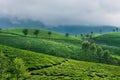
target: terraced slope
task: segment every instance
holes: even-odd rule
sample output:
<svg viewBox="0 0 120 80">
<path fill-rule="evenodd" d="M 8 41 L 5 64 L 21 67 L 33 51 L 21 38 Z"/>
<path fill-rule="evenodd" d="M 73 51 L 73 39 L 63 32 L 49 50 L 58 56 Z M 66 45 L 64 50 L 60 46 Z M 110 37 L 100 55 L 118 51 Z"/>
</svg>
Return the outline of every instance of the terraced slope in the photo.
<svg viewBox="0 0 120 80">
<path fill-rule="evenodd" d="M 104 44 L 112 46 L 116 46 L 120 47 L 120 32 L 113 32 L 115 33 L 112 32 L 110 33 L 104 34 L 99 36 L 95 38 L 95 40 L 97 43 Z"/>
<path fill-rule="evenodd" d="M 75 58 L 79 55 L 81 47 L 76 45 L 63 42 L 59 42 L 43 39 L 31 37 L 25 37 L 12 34 L 9 34 L 3 33 L 1 34 L 0 35 L 0 44 L 1 44 L 13 47 L 22 49 L 27 50 L 33 51 L 36 52 L 40 52 L 52 55 L 66 57 Z"/>
<path fill-rule="evenodd" d="M 85 62 L 80 61 L 68 60 L 68 61 L 62 64 L 55 66 L 54 66 L 47 68 L 38 70 L 32 71 L 31 76 L 32 80 L 35 79 L 36 79 L 43 80 L 41 79 L 48 80 L 52 80 L 50 79 L 55 80 L 119 80 L 120 78 L 120 67 L 118 66 L 114 66 L 102 64 L 95 63 Z"/>
<path fill-rule="evenodd" d="M 104 49 L 108 49 L 116 55 L 116 54 L 119 55 L 120 55 L 120 32 L 110 32 L 112 33 L 108 33 L 97 36 L 94 38 L 95 42 L 102 46 Z"/>
<path fill-rule="evenodd" d="M 0 45 L 0 53 L 1 51 L 6 55 L 4 56 L 8 56 L 7 57 L 12 59 L 17 57 L 23 59 L 25 61 L 26 65 L 28 68 L 28 69 L 32 70 L 33 69 L 38 69 L 48 66 L 52 66 L 57 64 L 61 64 L 59 63 L 66 61 L 66 59 L 54 57 L 52 56 L 46 55 L 42 53 L 37 53 L 25 50 L 14 48 L 2 45 Z"/>
<path fill-rule="evenodd" d="M 11 59 L 12 57 L 12 59 L 16 57 L 21 58 L 25 61 L 28 71 L 29 69 L 29 74 L 30 76 L 28 80 L 119 80 L 120 78 L 120 67 L 118 66 L 108 65 L 96 63 L 88 62 L 79 61 L 68 59 L 56 57 L 51 56 L 40 53 L 39 54 L 34 52 L 23 50 L 6 46 L 0 45 L 0 51 L 2 51 L 5 55 L 6 56 Z"/>
</svg>

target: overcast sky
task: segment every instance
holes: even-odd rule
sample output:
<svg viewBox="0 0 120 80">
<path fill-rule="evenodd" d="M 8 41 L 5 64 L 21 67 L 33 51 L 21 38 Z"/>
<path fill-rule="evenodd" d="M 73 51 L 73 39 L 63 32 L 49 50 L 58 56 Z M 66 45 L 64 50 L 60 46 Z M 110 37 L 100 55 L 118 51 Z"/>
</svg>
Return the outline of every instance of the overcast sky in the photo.
<svg viewBox="0 0 120 80">
<path fill-rule="evenodd" d="M 39 20 L 45 23 L 45 24 L 60 25 L 66 24 L 73 25 L 79 25 L 77 24 L 84 25 L 115 25 L 120 26 L 120 0 L 0 0 L 0 16 L 7 16 L 11 17 L 26 18 L 35 20 Z"/>
</svg>

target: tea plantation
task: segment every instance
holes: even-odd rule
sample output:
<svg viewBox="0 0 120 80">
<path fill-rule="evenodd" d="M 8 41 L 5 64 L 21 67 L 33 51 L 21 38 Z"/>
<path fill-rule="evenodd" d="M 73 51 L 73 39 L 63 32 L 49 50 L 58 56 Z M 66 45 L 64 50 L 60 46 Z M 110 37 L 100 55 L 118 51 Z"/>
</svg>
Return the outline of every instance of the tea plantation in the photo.
<svg viewBox="0 0 120 80">
<path fill-rule="evenodd" d="M 92 38 L 97 44 L 93 43 L 94 42 L 82 41 L 82 37 L 78 36 L 73 36 L 69 34 L 61 34 L 54 32 L 43 30 L 39 30 L 39 34 L 37 34 L 38 30 L 34 29 L 9 29 L 7 30 L 0 30 L 0 79 L 3 80 L 120 80 L 120 56 L 119 39 L 120 33 L 115 32 L 117 33 L 98 34 Z M 113 43 L 114 44 L 109 44 L 109 39 L 111 43 L 112 41 Z M 98 41 L 100 40 L 104 41 L 102 42 Z M 108 43 L 105 42 L 107 39 Z M 111 36 L 115 38 L 113 38 L 109 37 Z M 23 73 L 27 73 L 25 74 L 23 76 Z"/>
</svg>

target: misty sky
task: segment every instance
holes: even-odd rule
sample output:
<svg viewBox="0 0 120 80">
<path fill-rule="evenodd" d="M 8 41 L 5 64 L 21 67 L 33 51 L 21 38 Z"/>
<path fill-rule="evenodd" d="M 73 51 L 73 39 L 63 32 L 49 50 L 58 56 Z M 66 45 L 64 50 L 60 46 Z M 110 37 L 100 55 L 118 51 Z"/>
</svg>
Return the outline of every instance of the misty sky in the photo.
<svg viewBox="0 0 120 80">
<path fill-rule="evenodd" d="M 45 24 L 56 25 L 61 25 L 65 24 L 74 25 L 109 25 L 115 25 L 120 26 L 120 0 L 0 0 L 0 16 L 7 16 L 11 18 L 12 17 L 17 17 L 21 19 L 28 19 L 39 20 L 45 23 Z"/>
</svg>

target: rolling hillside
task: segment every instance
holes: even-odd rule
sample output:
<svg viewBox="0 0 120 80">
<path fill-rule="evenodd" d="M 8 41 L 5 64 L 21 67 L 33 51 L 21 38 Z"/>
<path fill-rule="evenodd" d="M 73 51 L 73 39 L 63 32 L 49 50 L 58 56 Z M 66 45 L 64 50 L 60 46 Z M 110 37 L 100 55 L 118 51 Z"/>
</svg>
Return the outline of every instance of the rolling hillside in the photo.
<svg viewBox="0 0 120 80">
<path fill-rule="evenodd" d="M 24 36 L 22 32 L 25 29 L 12 29 L 8 30 L 2 30 L 0 34 L 0 40 L 1 40 L 0 44 L 10 46 L 17 48 L 24 49 L 24 50 L 28 50 L 36 52 L 39 52 L 51 55 L 56 56 L 62 57 L 75 59 L 80 60 L 91 61 L 91 60 L 94 61 L 94 57 L 93 60 L 91 58 L 90 54 L 84 55 L 86 54 L 82 52 L 81 47 L 82 49 L 81 44 L 82 46 L 81 40 L 78 39 L 78 37 L 71 36 L 67 37 L 65 37 L 65 35 L 57 33 L 52 32 L 54 33 L 51 36 L 53 35 L 53 39 L 49 38 L 46 38 L 50 36 L 46 33 L 49 31 L 41 30 L 41 31 L 38 36 L 37 38 L 33 33 L 35 30 L 36 29 L 28 29 L 28 35 L 26 36 Z M 86 57 L 88 56 L 89 58 Z"/>
<path fill-rule="evenodd" d="M 68 41 L 71 39 L 73 40 L 75 38 L 69 37 L 71 38 L 67 40 L 65 39 L 60 40 L 62 39 L 59 40 L 61 41 L 56 41 L 46 38 L 48 39 L 43 38 L 42 40 L 42 38 L 30 37 L 33 35 L 29 35 L 29 37 L 27 36 L 28 37 L 17 35 L 19 34 L 15 35 L 17 34 L 13 31 L 10 33 L 1 33 L 0 36 L 0 41 L 1 39 L 0 44 L 1 44 L 14 47 L 16 48 L 20 48 L 25 50 L 29 50 L 37 52 L 42 52 L 44 53 L 53 55 L 58 56 L 74 58 L 78 56 L 80 52 L 81 47 L 79 45 L 81 44 L 78 44 L 80 42 L 77 42 L 77 45 L 75 45 L 72 43 Z M 59 33 L 58 35 L 56 34 L 57 37 L 61 38 L 63 38 L 59 36 Z M 17 31 L 18 33 L 20 32 L 18 31 Z M 44 34 L 46 34 L 45 31 Z M 74 55 L 71 55 L 72 54 Z"/>
<path fill-rule="evenodd" d="M 120 47 L 120 32 L 110 32 L 112 33 L 107 33 L 99 36 L 95 38 L 95 40 L 97 43 L 101 43 L 112 46 L 116 46 Z"/>
<path fill-rule="evenodd" d="M 107 65 L 103 64 L 87 62 L 79 61 L 68 59 L 61 58 L 50 56 L 40 53 L 39 54 L 34 52 L 23 50 L 6 46 L 0 45 L 0 51 L 2 51 L 5 55 L 6 56 L 10 59 L 11 58 L 16 58 L 14 57 L 22 58 L 25 62 L 28 70 L 29 76 L 30 76 L 28 80 L 57 80 L 74 80 L 78 79 L 79 80 L 96 80 L 108 80 L 110 79 L 115 80 L 119 80 L 120 78 L 120 67 L 118 66 Z"/>
<path fill-rule="evenodd" d="M 120 78 L 120 66 L 114 66 L 120 64 L 120 58 L 118 55 L 120 50 L 118 46 L 109 46 L 108 44 L 106 45 L 101 42 L 98 41 L 98 43 L 99 45 L 94 44 L 94 47 L 93 47 L 89 49 L 99 48 L 98 47 L 100 44 L 103 48 L 104 46 L 104 50 L 108 49 L 114 52 L 116 51 L 117 52 L 109 55 L 111 56 L 107 56 L 109 60 L 108 59 L 108 63 L 103 56 L 101 59 L 105 62 L 99 62 L 98 56 L 92 51 L 86 49 L 86 50 L 84 53 L 82 50 L 82 45 L 80 37 L 68 36 L 70 37 L 66 37 L 64 36 L 66 35 L 53 32 L 51 36 L 51 38 L 49 38 L 48 31 L 44 30 L 41 30 L 37 38 L 33 33 L 35 30 L 36 29 L 28 29 L 28 31 L 29 31 L 27 36 L 24 36 L 22 32 L 24 30 L 22 29 L 12 29 L 8 30 L 1 30 L 0 33 L 0 52 L 1 52 L 10 60 L 14 60 L 15 58 L 19 58 L 23 60 L 25 63 L 26 68 L 27 66 L 27 72 L 29 76 L 27 80 L 73 80 L 119 80 Z M 95 39 L 97 43 L 97 39 L 100 37 L 100 39 L 104 38 L 103 36 L 107 35 L 108 37 L 108 34 L 105 34 L 101 35 L 95 35 Z M 114 64 L 112 65 L 108 65 L 111 58 L 111 64 Z M 102 63 L 106 63 L 107 64 L 100 64 Z M 90 43 L 92 47 L 93 44 Z M 106 53 L 106 55 L 108 54 L 110 53 Z M 102 55 L 103 55 L 106 57 L 103 53 Z M 114 35 L 115 34 L 117 33 L 113 33 Z M 110 33 L 109 34 L 113 35 Z M 113 42 L 115 41 L 114 39 Z M 91 62 L 86 62 L 89 61 Z"/>
<path fill-rule="evenodd" d="M 120 55 L 120 32 L 110 32 L 112 33 L 108 33 L 96 36 L 94 39 L 94 41 L 106 49 L 108 49 L 113 52 L 114 52 L 114 54 Z"/>
</svg>

